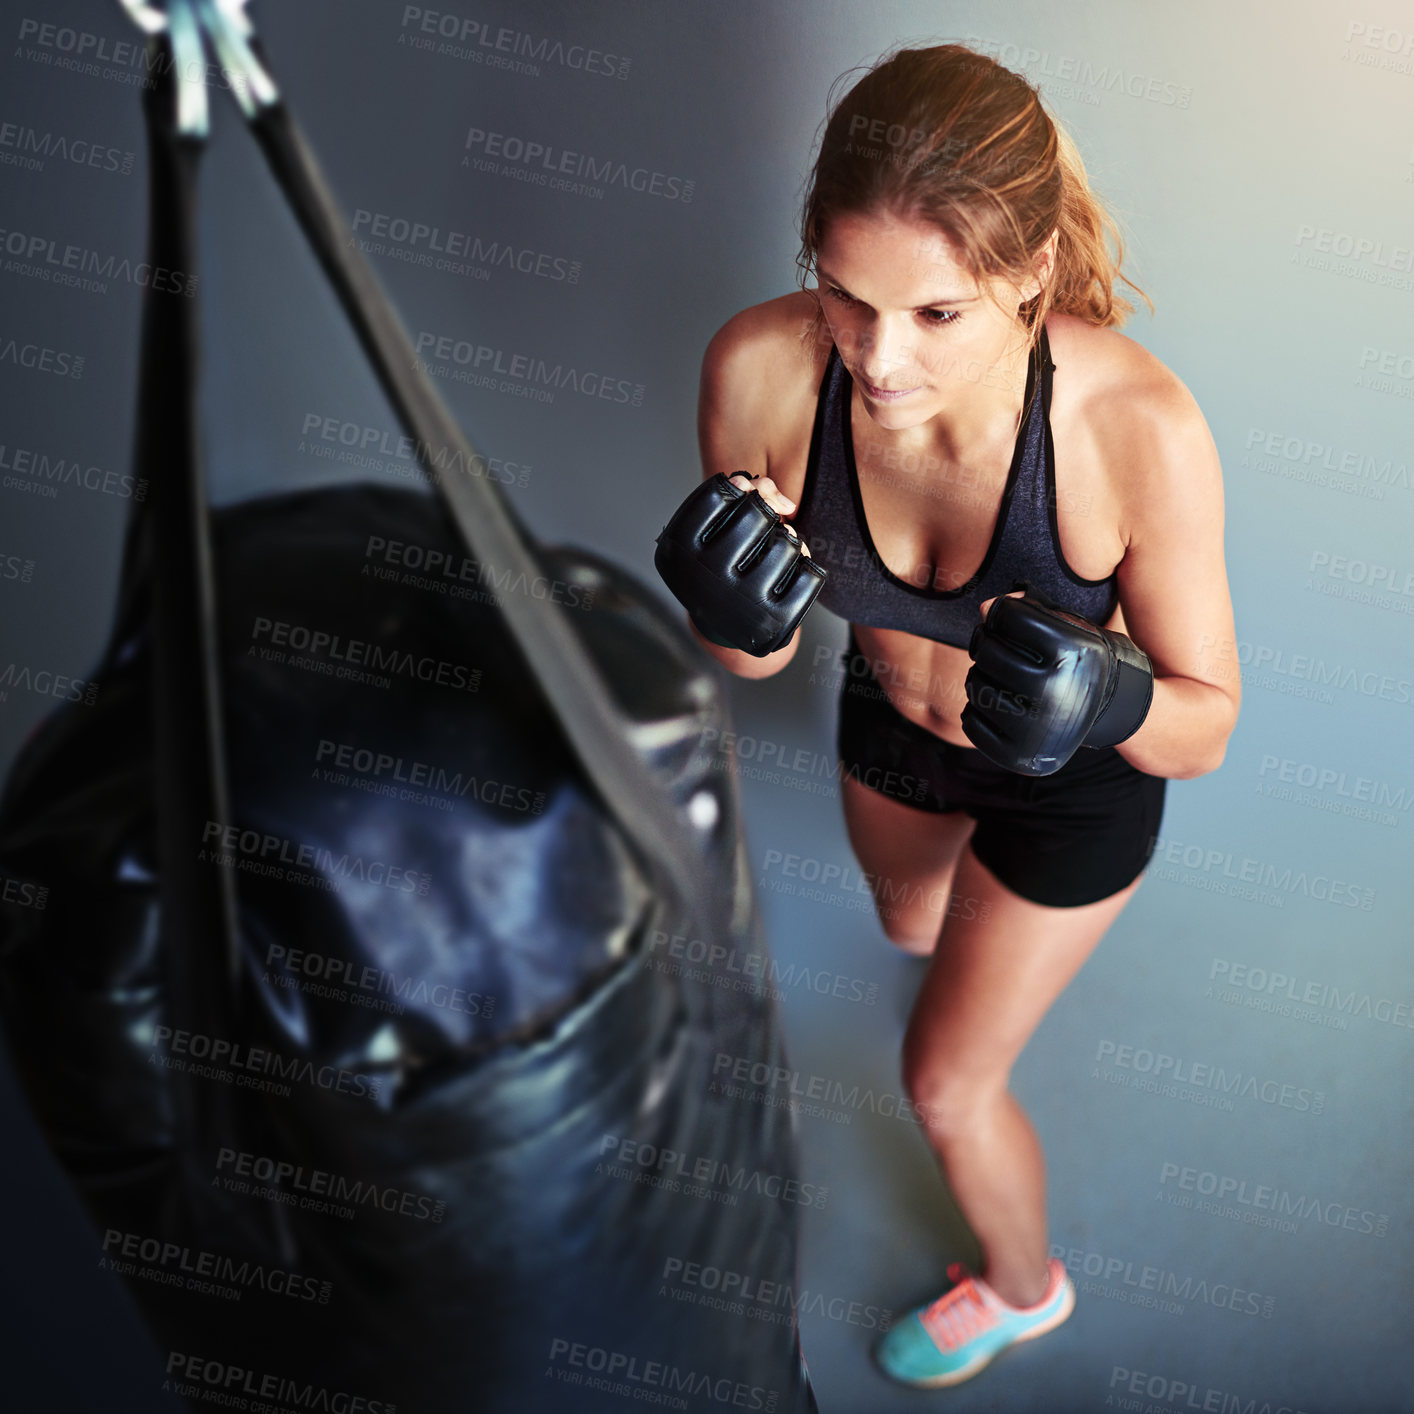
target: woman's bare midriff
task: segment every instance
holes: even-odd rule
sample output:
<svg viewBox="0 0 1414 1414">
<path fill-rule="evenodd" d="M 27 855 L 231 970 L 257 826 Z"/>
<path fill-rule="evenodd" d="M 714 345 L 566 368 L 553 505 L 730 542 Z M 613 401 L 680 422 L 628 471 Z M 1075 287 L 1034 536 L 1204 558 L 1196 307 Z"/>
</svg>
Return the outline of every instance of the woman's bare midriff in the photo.
<svg viewBox="0 0 1414 1414">
<path fill-rule="evenodd" d="M 877 552 L 894 575 L 918 586 L 950 591 L 967 582 L 981 564 L 994 531 L 1016 435 L 959 462 L 949 462 L 929 446 L 920 428 L 898 433 L 877 427 L 856 389 L 851 406 L 851 425 L 865 517 Z M 1100 580 L 1113 572 L 1123 553 L 1115 456 L 1107 458 L 1102 426 L 1083 415 L 1088 365 L 1099 361 L 1112 377 L 1118 351 L 1094 344 L 1112 336 L 1072 316 L 1051 314 L 1046 325 L 1054 365 L 1050 416 L 1057 486 L 1057 522 L 1064 561 L 1081 577 Z M 971 747 L 959 724 L 971 661 L 967 650 L 901 631 L 854 624 L 855 637 L 882 689 L 900 714 L 954 745 Z M 800 503 L 818 394 L 830 346 L 826 337 L 810 353 L 782 360 L 781 421 L 768 449 L 768 473 L 784 495 Z M 793 341 L 814 311 L 807 295 L 782 299 L 782 336 Z M 1119 607 L 1104 627 L 1125 631 Z"/>
</svg>

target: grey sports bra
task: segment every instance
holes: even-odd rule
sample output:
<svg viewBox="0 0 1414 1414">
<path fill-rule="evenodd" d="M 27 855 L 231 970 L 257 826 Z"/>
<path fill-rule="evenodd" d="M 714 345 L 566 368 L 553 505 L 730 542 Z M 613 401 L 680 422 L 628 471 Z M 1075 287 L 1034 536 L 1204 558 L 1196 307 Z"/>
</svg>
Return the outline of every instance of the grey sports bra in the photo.
<svg viewBox="0 0 1414 1414">
<path fill-rule="evenodd" d="M 1027 410 L 1018 434 L 992 539 L 976 575 L 955 590 L 916 585 L 892 574 L 877 552 L 865 518 L 851 434 L 852 379 L 833 347 L 821 382 L 803 490 L 793 523 L 812 554 L 829 573 L 818 600 L 851 623 L 908 632 L 960 648 L 967 646 L 983 601 L 1030 583 L 1054 604 L 1101 626 L 1111 617 L 1119 598 L 1114 574 L 1098 581 L 1078 577 L 1063 560 L 1058 539 L 1054 459 L 1049 422 L 1052 363 L 1045 329 L 1030 361 L 1023 407 Z M 1032 400 L 1039 365 L 1041 396 Z"/>
</svg>

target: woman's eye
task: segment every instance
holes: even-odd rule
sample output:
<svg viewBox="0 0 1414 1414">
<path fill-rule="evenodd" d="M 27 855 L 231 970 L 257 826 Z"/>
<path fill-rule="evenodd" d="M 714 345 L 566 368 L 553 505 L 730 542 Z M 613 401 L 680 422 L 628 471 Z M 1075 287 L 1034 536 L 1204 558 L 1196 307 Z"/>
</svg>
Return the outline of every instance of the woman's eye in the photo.
<svg viewBox="0 0 1414 1414">
<path fill-rule="evenodd" d="M 938 326 L 949 324 L 962 317 L 958 311 L 922 310 L 921 313 L 925 322 Z M 859 304 L 855 298 L 836 286 L 827 285 L 824 292 L 838 303 L 846 306 Z"/>
</svg>

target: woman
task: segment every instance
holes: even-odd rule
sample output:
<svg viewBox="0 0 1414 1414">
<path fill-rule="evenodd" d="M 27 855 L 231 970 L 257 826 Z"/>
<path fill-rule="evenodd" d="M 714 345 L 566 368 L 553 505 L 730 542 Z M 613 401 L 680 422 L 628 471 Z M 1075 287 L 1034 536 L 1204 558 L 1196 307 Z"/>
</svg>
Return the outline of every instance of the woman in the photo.
<svg viewBox="0 0 1414 1414">
<path fill-rule="evenodd" d="M 930 960 L 905 1033 L 902 1073 L 945 1177 L 985 1256 L 977 1274 L 953 1262 L 946 1291 L 896 1324 L 875 1353 L 886 1373 L 912 1385 L 945 1385 L 970 1377 L 1007 1344 L 1051 1330 L 1070 1314 L 1075 1292 L 1060 1262 L 1048 1257 L 1043 1155 L 1031 1123 L 1007 1089 L 1010 1069 L 1038 1023 L 1134 893 L 1158 832 L 1166 778 L 1190 779 L 1219 767 L 1239 709 L 1239 683 L 1221 670 L 1235 635 L 1223 556 L 1220 462 L 1202 414 L 1179 378 L 1116 328 L 1133 307 L 1114 292 L 1121 273 L 1104 240 L 1114 227 L 1089 189 L 1079 156 L 1024 79 L 960 45 L 898 50 L 871 69 L 830 112 L 806 194 L 799 265 L 818 285 L 742 310 L 713 337 L 704 357 L 698 425 L 704 470 L 761 493 L 830 574 L 820 599 L 852 624 L 838 734 L 846 827 L 890 940 Z M 1060 608 L 1127 635 L 1147 653 L 1155 677 L 1150 707 L 1137 731 L 1116 746 L 1081 749 L 1055 774 L 1031 778 L 994 765 L 961 730 L 971 632 L 994 599 L 1022 581 Z M 781 671 L 797 652 L 798 629 L 786 646 L 762 658 L 696 636 L 730 671 L 751 679 Z"/>
</svg>

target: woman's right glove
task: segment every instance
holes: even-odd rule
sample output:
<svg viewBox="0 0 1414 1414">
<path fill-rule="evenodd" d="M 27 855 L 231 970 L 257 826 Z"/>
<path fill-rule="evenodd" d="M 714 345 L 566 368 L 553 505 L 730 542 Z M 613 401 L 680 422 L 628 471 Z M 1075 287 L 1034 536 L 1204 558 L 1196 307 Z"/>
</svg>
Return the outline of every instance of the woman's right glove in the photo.
<svg viewBox="0 0 1414 1414">
<path fill-rule="evenodd" d="M 803 543 L 756 490 L 743 491 L 721 472 L 695 486 L 656 538 L 655 568 L 705 638 L 761 658 L 784 647 L 823 586 L 828 572 L 805 553 Z"/>
</svg>

